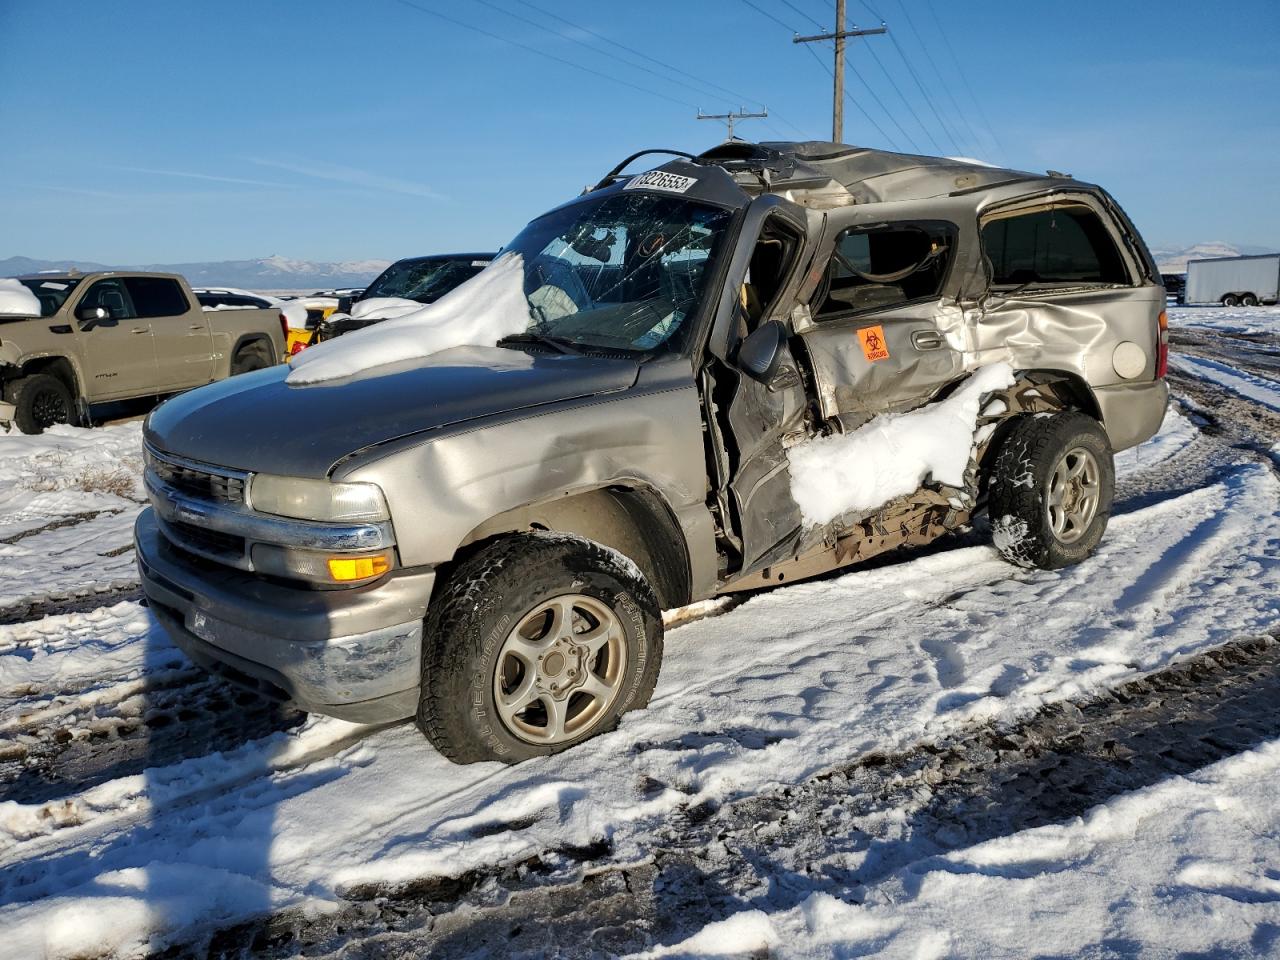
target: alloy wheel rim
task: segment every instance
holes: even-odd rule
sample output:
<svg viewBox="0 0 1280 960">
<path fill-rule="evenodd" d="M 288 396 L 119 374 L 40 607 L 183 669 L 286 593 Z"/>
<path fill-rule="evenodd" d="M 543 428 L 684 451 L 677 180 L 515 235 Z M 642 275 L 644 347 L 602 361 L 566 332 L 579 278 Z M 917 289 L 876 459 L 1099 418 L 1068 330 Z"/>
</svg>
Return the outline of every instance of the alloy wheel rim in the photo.
<svg viewBox="0 0 1280 960">
<path fill-rule="evenodd" d="M 32 406 L 32 417 L 42 428 L 69 421 L 68 411 L 64 399 L 53 390 L 41 390 L 34 399 Z"/>
<path fill-rule="evenodd" d="M 507 637 L 497 657 L 492 685 L 497 713 L 509 733 L 531 744 L 554 745 L 578 738 L 598 725 L 614 702 L 622 686 L 628 641 L 619 618 L 607 604 L 583 594 L 557 596 L 541 603 L 524 615 Z"/>
<path fill-rule="evenodd" d="M 1058 462 L 1051 476 L 1046 498 L 1046 509 L 1049 525 L 1056 539 L 1063 544 L 1075 543 L 1084 536 L 1097 513 L 1101 489 L 1100 472 L 1096 459 L 1091 452 L 1083 447 L 1075 447 L 1065 453 Z"/>
</svg>

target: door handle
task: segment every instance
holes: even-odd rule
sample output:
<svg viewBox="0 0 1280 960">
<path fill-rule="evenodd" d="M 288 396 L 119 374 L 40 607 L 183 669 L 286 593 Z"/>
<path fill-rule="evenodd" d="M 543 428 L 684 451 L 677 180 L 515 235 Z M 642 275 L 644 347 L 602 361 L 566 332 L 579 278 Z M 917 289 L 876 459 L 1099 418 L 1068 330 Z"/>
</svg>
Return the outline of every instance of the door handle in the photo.
<svg viewBox="0 0 1280 960">
<path fill-rule="evenodd" d="M 936 331 L 922 330 L 911 333 L 911 341 L 914 347 L 919 350 L 932 350 L 941 348 L 945 343 L 944 337 Z"/>
<path fill-rule="evenodd" d="M 150 327 L 132 328 L 130 331 L 131 334 L 144 334 L 150 332 Z"/>
<path fill-rule="evenodd" d="M 196 331 L 203 331 L 205 328 L 203 324 L 193 324 L 189 326 L 189 330 Z"/>
</svg>

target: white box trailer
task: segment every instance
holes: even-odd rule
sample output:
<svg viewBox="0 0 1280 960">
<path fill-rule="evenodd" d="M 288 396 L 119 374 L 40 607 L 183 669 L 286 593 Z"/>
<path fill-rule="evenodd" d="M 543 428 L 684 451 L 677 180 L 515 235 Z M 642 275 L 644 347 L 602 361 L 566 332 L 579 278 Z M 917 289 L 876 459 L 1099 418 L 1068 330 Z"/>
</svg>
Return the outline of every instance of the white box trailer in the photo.
<svg viewBox="0 0 1280 960">
<path fill-rule="evenodd" d="M 1189 305 L 1200 305 L 1253 306 L 1260 303 L 1275 304 L 1280 298 L 1280 254 L 1262 255 L 1188 261 L 1184 302 Z"/>
</svg>

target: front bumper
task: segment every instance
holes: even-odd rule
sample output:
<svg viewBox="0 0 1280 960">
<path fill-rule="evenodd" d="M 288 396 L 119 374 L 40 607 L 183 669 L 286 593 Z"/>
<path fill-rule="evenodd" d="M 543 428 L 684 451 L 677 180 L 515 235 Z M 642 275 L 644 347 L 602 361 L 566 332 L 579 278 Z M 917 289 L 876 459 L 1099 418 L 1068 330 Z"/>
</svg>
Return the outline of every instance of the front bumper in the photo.
<svg viewBox="0 0 1280 960">
<path fill-rule="evenodd" d="M 200 665 L 241 682 L 248 680 L 280 690 L 305 709 L 358 722 L 382 722 L 409 717 L 416 711 L 419 695 L 423 622 L 435 577 L 434 570 L 399 571 L 376 583 L 351 589 L 311 590 L 280 585 L 239 570 L 194 560 L 176 551 L 161 534 L 153 509 L 143 510 L 135 525 L 135 544 L 142 587 L 154 615 L 179 647 Z"/>
</svg>

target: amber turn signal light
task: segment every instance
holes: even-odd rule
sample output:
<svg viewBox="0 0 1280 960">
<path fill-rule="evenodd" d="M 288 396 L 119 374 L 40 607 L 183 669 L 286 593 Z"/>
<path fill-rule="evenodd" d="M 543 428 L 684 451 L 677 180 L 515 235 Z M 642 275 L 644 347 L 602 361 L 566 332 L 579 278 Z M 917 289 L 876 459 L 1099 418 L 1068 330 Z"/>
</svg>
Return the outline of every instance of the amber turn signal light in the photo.
<svg viewBox="0 0 1280 960">
<path fill-rule="evenodd" d="M 386 573 L 390 568 L 390 562 L 385 554 L 364 557 L 330 557 L 327 562 L 329 573 L 335 582 L 348 582 L 369 579 Z"/>
</svg>

